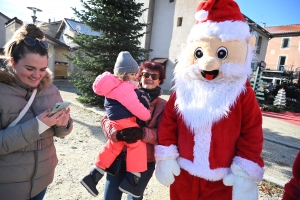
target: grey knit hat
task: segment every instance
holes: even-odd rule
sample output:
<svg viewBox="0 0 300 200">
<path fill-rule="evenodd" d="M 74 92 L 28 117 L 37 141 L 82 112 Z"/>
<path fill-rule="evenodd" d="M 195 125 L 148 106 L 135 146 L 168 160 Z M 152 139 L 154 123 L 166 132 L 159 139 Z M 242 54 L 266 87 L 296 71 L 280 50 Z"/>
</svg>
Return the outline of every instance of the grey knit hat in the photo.
<svg viewBox="0 0 300 200">
<path fill-rule="evenodd" d="M 137 62 L 136 62 L 128 51 L 124 51 L 120 52 L 117 58 L 114 68 L 114 75 L 122 74 L 127 73 L 138 73 L 138 66 Z"/>
</svg>

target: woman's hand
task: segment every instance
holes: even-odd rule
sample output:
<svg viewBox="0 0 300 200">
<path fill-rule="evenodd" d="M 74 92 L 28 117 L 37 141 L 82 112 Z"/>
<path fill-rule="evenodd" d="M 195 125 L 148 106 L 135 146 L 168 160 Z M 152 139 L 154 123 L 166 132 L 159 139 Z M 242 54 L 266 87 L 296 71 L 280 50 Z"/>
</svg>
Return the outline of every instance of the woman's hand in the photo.
<svg viewBox="0 0 300 200">
<path fill-rule="evenodd" d="M 41 113 L 38 117 L 38 119 L 48 126 L 52 127 L 50 126 L 56 125 L 58 127 L 66 127 L 68 123 L 70 116 L 70 108 L 67 108 L 65 111 L 64 109 L 59 111 L 50 117 L 47 115 L 50 113 L 50 109 L 45 111 L 46 112 Z"/>
<path fill-rule="evenodd" d="M 126 141 L 124 142 L 131 144 L 129 143 L 134 143 L 138 140 L 141 140 L 144 136 L 143 128 L 131 127 L 133 128 L 128 128 L 121 130 L 117 132 L 116 137 L 118 141 Z"/>
</svg>

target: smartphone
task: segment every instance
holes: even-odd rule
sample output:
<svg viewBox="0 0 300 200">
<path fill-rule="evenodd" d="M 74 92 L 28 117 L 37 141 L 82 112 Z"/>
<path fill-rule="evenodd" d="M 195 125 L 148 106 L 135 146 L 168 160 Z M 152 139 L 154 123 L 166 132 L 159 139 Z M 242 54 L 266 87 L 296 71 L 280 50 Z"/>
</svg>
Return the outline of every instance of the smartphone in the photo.
<svg viewBox="0 0 300 200">
<path fill-rule="evenodd" d="M 51 111 L 48 115 L 49 117 L 51 116 L 62 109 L 67 109 L 70 104 L 70 102 L 59 102 L 57 103 L 53 106 L 53 107 Z"/>
</svg>

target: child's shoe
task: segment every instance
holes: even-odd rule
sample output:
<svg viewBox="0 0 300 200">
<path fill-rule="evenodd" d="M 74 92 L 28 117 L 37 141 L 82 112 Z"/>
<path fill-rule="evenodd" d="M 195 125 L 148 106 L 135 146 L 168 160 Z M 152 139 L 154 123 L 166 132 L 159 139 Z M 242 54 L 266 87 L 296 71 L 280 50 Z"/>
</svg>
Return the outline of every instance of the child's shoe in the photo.
<svg viewBox="0 0 300 200">
<path fill-rule="evenodd" d="M 119 187 L 119 191 L 120 190 L 125 193 L 129 194 L 134 197 L 137 198 L 139 198 L 141 196 L 141 192 L 140 191 L 137 187 L 138 182 L 140 178 L 136 175 L 132 173 L 128 172 L 127 171 L 126 176 L 122 182 Z"/>
<path fill-rule="evenodd" d="M 97 189 L 96 190 L 96 186 L 101 178 L 103 177 L 103 174 L 95 168 L 93 168 L 91 172 L 83 178 L 80 182 L 92 195 L 96 197 L 98 194 L 99 193 Z"/>
</svg>

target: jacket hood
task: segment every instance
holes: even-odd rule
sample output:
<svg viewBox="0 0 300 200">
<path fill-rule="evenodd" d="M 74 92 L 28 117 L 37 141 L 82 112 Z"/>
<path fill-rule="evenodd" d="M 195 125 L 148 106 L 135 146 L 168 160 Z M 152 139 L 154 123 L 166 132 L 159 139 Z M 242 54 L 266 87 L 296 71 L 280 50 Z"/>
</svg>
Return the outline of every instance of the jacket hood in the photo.
<svg viewBox="0 0 300 200">
<path fill-rule="evenodd" d="M 105 96 L 122 83 L 121 80 L 120 80 L 109 72 L 104 72 L 104 73 L 98 76 L 93 84 L 93 89 L 96 94 L 100 95 Z"/>
<path fill-rule="evenodd" d="M 28 88 L 30 87 L 24 84 L 17 78 L 15 74 L 15 70 L 7 65 L 5 61 L 2 59 L 0 59 L 0 82 L 4 83 L 9 85 L 20 86 L 24 88 Z M 51 84 L 53 79 L 52 72 L 47 67 L 45 77 L 41 80 L 37 88 L 39 90 L 43 90 L 41 89 L 45 88 Z"/>
</svg>

